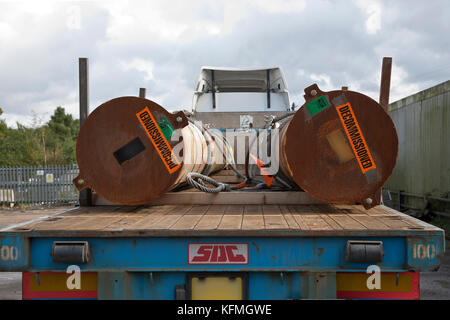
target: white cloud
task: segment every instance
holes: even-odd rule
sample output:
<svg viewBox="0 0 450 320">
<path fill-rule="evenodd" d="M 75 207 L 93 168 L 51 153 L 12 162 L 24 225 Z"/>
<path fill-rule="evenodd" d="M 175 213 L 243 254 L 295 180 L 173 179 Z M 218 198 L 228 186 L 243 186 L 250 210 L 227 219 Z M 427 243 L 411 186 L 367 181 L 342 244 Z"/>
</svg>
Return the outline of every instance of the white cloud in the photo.
<svg viewBox="0 0 450 320">
<path fill-rule="evenodd" d="M 145 42 L 166 42 L 170 43 L 185 42 L 204 35 L 205 34 L 219 34 L 222 27 L 223 14 L 220 14 L 220 19 L 215 15 L 204 15 L 205 11 L 212 8 L 213 4 L 209 1 L 203 0 L 193 3 L 189 1 L 178 0 L 169 2 L 149 0 L 145 1 L 116 1 L 100 2 L 98 5 L 108 12 L 109 16 L 107 31 L 108 38 L 112 43 L 119 44 L 137 44 Z"/>
<path fill-rule="evenodd" d="M 301 11 L 305 10 L 306 4 L 306 0 L 284 0 L 280 1 L 266 0 L 248 0 L 248 2 L 260 8 L 269 13 L 289 13 Z"/>
<path fill-rule="evenodd" d="M 361 8 L 364 12 L 366 16 L 366 20 L 365 27 L 368 34 L 376 34 L 381 28 L 381 23 L 382 7 L 380 2 L 376 0 L 355 0 L 357 6 Z"/>
<path fill-rule="evenodd" d="M 30 0 L 26 1 L 18 1 L 17 3 L 17 7 L 21 9 L 21 11 L 31 14 L 36 18 L 39 19 L 43 18 L 49 15 L 55 11 L 55 6 L 57 3 L 57 1 L 45 0 L 39 1 L 35 1 Z"/>
<path fill-rule="evenodd" d="M 68 7 L 66 11 L 67 13 L 67 17 L 66 24 L 69 30 L 80 30 L 81 28 L 81 10 L 80 6 L 76 5 L 71 5 L 73 6 Z"/>
<path fill-rule="evenodd" d="M 417 83 L 411 82 L 413 83 L 407 81 L 408 73 L 401 67 L 397 65 L 393 64 L 392 70 L 391 81 L 391 85 L 390 102 L 393 102 L 403 98 L 420 91 L 420 87 Z"/>
<path fill-rule="evenodd" d="M 323 91 L 329 91 L 338 88 L 333 87 L 330 76 L 326 74 L 316 74 L 312 73 L 310 76 L 310 79 L 318 83 L 319 88 Z"/>
<path fill-rule="evenodd" d="M 0 41 L 9 41 L 12 39 L 17 35 L 15 31 L 11 26 L 9 23 L 4 22 L 0 22 Z"/>
<path fill-rule="evenodd" d="M 0 106 L 8 123 L 29 117 L 33 110 L 49 118 L 56 106 L 61 105 L 74 116 L 78 117 L 78 57 L 90 57 L 90 110 L 108 100 L 122 95 L 137 95 L 139 87 L 146 87 L 148 98 L 171 110 L 190 107 L 195 83 L 201 66 L 205 65 L 239 67 L 281 66 L 286 77 L 292 102 L 303 104 L 303 89 L 316 81 L 323 90 L 339 89 L 343 85 L 378 99 L 381 57 L 393 56 L 391 102 L 449 79 L 445 68 L 450 60 L 448 35 L 450 31 L 447 14 L 450 5 L 447 1 L 417 2 L 412 8 L 410 2 L 365 1 L 347 2 L 343 5 L 332 1 L 306 1 L 200 0 L 194 2 L 181 0 L 121 1 L 4 2 L 0 1 Z M 74 6 L 80 9 L 79 20 L 75 11 Z"/>
<path fill-rule="evenodd" d="M 153 73 L 154 65 L 152 61 L 138 58 L 135 58 L 130 61 L 121 61 L 121 65 L 123 69 L 127 71 L 133 69 L 145 73 L 145 75 L 144 79 L 146 80 L 150 80 L 154 79 Z"/>
<path fill-rule="evenodd" d="M 33 116 L 29 115 L 24 115 L 12 113 L 3 113 L 0 119 L 4 119 L 8 127 L 15 128 L 17 128 L 17 122 L 26 126 L 31 126 L 33 121 Z"/>
</svg>

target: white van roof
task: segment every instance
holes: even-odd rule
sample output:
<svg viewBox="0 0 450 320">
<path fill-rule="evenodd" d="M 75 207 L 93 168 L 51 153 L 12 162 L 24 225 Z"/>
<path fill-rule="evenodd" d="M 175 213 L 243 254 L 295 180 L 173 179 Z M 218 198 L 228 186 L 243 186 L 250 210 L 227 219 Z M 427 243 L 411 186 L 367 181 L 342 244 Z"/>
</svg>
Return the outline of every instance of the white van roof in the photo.
<svg viewBox="0 0 450 320">
<path fill-rule="evenodd" d="M 214 71 L 214 79 L 215 91 L 222 92 L 267 92 L 267 79 L 269 75 L 269 87 L 272 92 L 276 92 L 279 90 L 286 91 L 287 87 L 285 79 L 280 67 L 250 68 L 239 68 L 217 67 L 205 66 L 201 68 L 195 91 L 200 92 L 208 92 L 212 91 L 212 71 Z"/>
</svg>

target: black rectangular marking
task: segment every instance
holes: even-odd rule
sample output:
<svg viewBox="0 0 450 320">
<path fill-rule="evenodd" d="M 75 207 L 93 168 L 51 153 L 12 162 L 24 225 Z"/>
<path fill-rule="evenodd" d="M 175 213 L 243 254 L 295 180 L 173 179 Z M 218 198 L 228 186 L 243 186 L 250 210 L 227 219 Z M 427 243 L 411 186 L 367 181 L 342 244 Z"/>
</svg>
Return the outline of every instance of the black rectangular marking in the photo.
<svg viewBox="0 0 450 320">
<path fill-rule="evenodd" d="M 137 136 L 136 138 L 114 152 L 113 154 L 120 165 L 124 162 L 133 158 L 146 149 L 145 148 L 145 147 L 141 140 Z"/>
</svg>

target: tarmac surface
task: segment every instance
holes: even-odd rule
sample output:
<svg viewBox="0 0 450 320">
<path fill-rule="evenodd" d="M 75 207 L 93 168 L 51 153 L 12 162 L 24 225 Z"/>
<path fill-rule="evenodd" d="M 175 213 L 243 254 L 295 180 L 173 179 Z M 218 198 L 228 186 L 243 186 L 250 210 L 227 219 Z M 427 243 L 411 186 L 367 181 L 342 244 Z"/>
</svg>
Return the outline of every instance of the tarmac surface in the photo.
<svg viewBox="0 0 450 320">
<path fill-rule="evenodd" d="M 423 300 L 450 300 L 450 244 L 448 244 L 448 239 L 446 239 L 446 249 L 443 261 L 438 271 L 436 272 L 422 272 L 420 275 L 420 298 Z"/>
<path fill-rule="evenodd" d="M 14 272 L 0 272 L 0 300 L 21 300 L 22 296 L 22 274 Z"/>
</svg>

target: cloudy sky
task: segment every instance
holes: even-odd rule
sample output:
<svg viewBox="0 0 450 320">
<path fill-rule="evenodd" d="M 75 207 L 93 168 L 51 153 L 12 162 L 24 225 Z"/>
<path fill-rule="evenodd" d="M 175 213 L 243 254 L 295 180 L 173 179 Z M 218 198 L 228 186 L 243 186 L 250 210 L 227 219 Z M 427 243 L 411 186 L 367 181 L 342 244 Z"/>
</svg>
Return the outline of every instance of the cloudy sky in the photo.
<svg viewBox="0 0 450 320">
<path fill-rule="evenodd" d="M 5 111 L 2 117 L 11 126 L 17 121 L 28 124 L 34 113 L 45 121 L 59 104 L 78 119 L 78 57 L 88 57 L 90 66 L 90 94 L 91 110 L 109 99 L 126 95 L 137 95 L 140 87 L 147 87 L 147 97 L 171 110 L 191 107 L 193 89 L 201 66 L 246 67 L 280 66 L 285 74 L 292 102 L 303 104 L 302 89 L 316 82 L 324 90 L 337 89 L 344 85 L 368 95 L 378 100 L 381 62 L 383 56 L 393 56 L 393 66 L 391 88 L 391 102 L 450 79 L 450 48 L 449 1 L 376 1 L 265 0 L 127 1 L 8 1 L 0 0 L 0 107 Z"/>
</svg>

